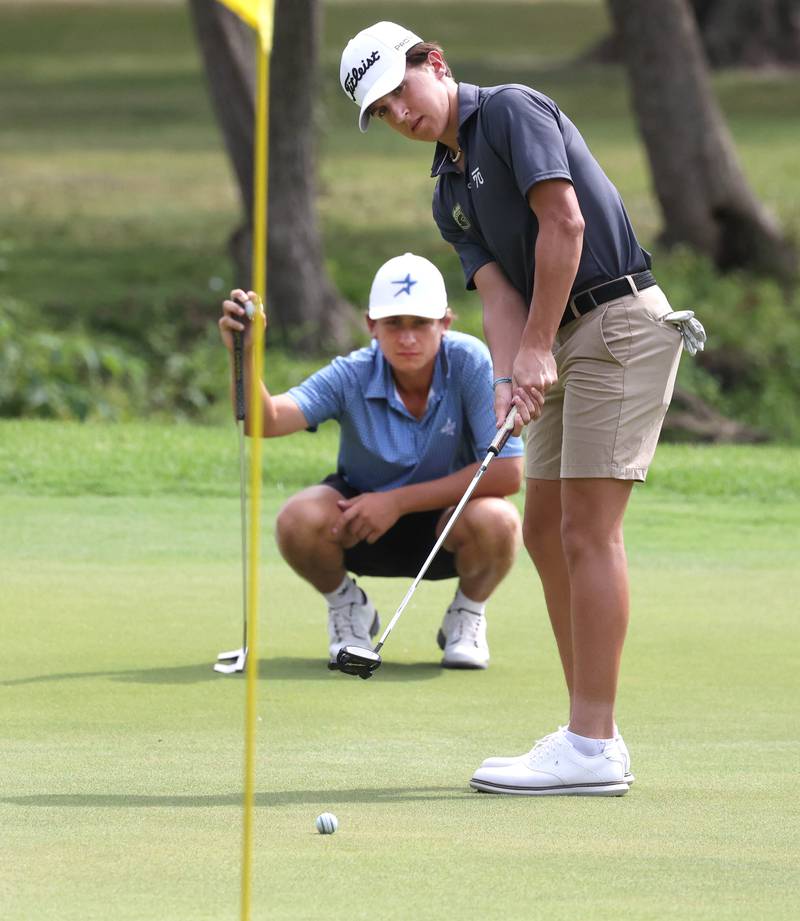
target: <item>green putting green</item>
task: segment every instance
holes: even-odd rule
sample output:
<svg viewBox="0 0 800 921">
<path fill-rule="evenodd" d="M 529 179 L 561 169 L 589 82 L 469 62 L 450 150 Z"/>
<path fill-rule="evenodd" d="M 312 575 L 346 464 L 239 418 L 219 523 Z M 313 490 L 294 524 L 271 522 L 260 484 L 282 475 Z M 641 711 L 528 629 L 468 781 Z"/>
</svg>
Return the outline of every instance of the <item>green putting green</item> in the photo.
<svg viewBox="0 0 800 921">
<path fill-rule="evenodd" d="M 254 907 L 254 918 L 433 919 L 445 914 L 469 919 L 586 918 L 794 919 L 796 914 L 797 617 L 797 450 L 660 448 L 651 486 L 636 489 L 627 525 L 634 614 L 624 662 L 619 714 L 638 782 L 623 799 L 507 798 L 469 792 L 469 774 L 486 755 L 520 752 L 565 718 L 563 689 L 538 583 L 524 554 L 489 606 L 492 664 L 486 673 L 442 672 L 434 635 L 453 586 L 423 583 L 386 646 L 383 667 L 369 683 L 327 672 L 324 604 L 279 559 L 270 533 L 275 511 L 297 481 L 324 468 L 336 432 L 281 443 L 295 465 L 276 486 L 278 444 L 266 443 Z M 238 915 L 244 678 L 221 677 L 210 668 L 217 653 L 240 643 L 238 484 L 233 430 L 133 426 L 99 427 L 0 422 L 0 618 L 4 627 L 0 706 L 3 758 L 0 798 L 5 848 L 0 893 L 4 921 L 236 919 Z M 386 619 L 408 588 L 405 580 L 363 580 Z M 335 812 L 341 825 L 334 836 L 317 835 L 313 820 L 323 811 Z M 679 484 L 693 481 L 695 502 Z M 94 485 L 81 495 L 82 475 Z"/>
</svg>

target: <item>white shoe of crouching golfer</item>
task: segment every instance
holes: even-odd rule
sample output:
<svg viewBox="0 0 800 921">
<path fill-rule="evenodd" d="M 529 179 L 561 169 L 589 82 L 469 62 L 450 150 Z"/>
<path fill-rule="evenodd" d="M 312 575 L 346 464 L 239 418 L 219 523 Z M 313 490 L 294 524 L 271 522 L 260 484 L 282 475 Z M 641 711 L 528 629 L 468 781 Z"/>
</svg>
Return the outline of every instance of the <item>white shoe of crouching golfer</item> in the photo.
<svg viewBox="0 0 800 921">
<path fill-rule="evenodd" d="M 521 795 L 588 795 L 619 796 L 628 792 L 629 785 L 624 778 L 626 762 L 616 741 L 609 742 L 600 754 L 589 756 L 584 755 L 574 748 L 561 730 L 541 738 L 526 756 L 509 764 L 491 767 L 480 766 L 470 781 L 470 786 L 477 791 Z"/>
<path fill-rule="evenodd" d="M 331 662 L 335 662 L 340 648 L 349 645 L 372 648 L 372 639 L 380 630 L 380 620 L 376 610 L 362 589 L 356 587 L 357 600 L 341 605 L 328 607 L 329 654 Z"/>
<path fill-rule="evenodd" d="M 500 756 L 487 758 L 481 763 L 481 768 L 488 767 L 499 767 L 506 766 L 528 757 L 529 751 L 520 755 L 514 756 Z M 632 773 L 630 767 L 630 755 L 626 745 L 621 735 L 616 735 L 615 740 L 623 757 L 625 766 L 624 777 L 626 783 L 630 786 L 635 782 L 635 777 Z M 569 727 L 563 726 L 556 731 L 561 734 Z"/>
<path fill-rule="evenodd" d="M 444 653 L 441 664 L 445 668 L 474 669 L 484 669 L 488 667 L 490 655 L 486 635 L 486 618 L 484 614 L 451 604 L 446 613 L 437 637 L 437 643 Z"/>
</svg>

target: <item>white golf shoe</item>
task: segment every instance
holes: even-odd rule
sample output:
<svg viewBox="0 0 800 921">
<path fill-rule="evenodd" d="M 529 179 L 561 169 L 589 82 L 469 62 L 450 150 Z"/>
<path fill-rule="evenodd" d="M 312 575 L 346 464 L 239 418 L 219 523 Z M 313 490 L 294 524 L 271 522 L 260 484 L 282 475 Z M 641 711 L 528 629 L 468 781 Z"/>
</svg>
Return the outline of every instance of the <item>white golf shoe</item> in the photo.
<svg viewBox="0 0 800 921">
<path fill-rule="evenodd" d="M 503 767 L 526 758 L 530 752 L 527 752 L 516 756 L 505 756 L 489 757 L 482 762 L 481 768 L 488 767 Z M 614 740 L 617 744 L 624 760 L 624 764 L 625 768 L 624 775 L 625 782 L 630 786 L 635 782 L 635 778 L 630 769 L 630 755 L 626 745 L 621 735 L 617 735 Z M 557 732 L 562 733 L 569 727 L 564 726 L 558 728 Z"/>
<path fill-rule="evenodd" d="M 336 661 L 339 650 L 348 644 L 372 649 L 372 639 L 380 630 L 380 620 L 376 610 L 362 589 L 358 588 L 359 601 L 328 607 L 329 656 L 332 663 Z"/>
<path fill-rule="evenodd" d="M 463 669 L 484 669 L 488 667 L 490 655 L 486 635 L 486 615 L 451 604 L 446 613 L 437 637 L 437 643 L 444 653 L 441 664 L 444 668 Z"/>
<path fill-rule="evenodd" d="M 470 786 L 477 791 L 521 795 L 588 795 L 619 796 L 628 792 L 630 786 L 624 779 L 626 762 L 616 741 L 607 744 L 603 752 L 593 756 L 583 755 L 570 744 L 563 731 L 559 730 L 538 741 L 527 755 L 509 764 L 478 768 L 470 782 Z"/>
</svg>

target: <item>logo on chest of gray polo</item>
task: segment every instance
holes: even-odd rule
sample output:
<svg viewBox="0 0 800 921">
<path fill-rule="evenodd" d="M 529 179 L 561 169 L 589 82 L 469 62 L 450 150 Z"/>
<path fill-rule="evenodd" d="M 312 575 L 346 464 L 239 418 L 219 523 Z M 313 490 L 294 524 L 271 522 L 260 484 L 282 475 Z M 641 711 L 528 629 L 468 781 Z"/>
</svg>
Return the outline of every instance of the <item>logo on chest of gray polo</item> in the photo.
<svg viewBox="0 0 800 921">
<path fill-rule="evenodd" d="M 462 207 L 459 203 L 456 203 L 452 211 L 452 217 L 460 228 L 464 230 L 467 230 L 471 228 L 471 224 Z"/>
</svg>

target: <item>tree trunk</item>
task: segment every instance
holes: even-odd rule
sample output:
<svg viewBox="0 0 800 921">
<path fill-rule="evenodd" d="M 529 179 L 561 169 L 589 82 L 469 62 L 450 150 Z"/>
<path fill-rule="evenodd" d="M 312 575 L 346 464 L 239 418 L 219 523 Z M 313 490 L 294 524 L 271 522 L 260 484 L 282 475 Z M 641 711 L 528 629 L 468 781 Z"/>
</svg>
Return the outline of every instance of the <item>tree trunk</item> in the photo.
<svg viewBox="0 0 800 921">
<path fill-rule="evenodd" d="M 342 350 L 352 345 L 355 319 L 352 309 L 336 292 L 325 270 L 316 207 L 315 139 L 313 114 L 316 99 L 321 8 L 318 0 L 276 0 L 270 84 L 269 176 L 267 302 L 271 338 L 300 351 Z M 212 100 L 242 198 L 245 221 L 232 233 L 229 244 L 236 271 L 235 285 L 249 288 L 251 276 L 252 244 L 253 159 L 256 53 L 255 34 L 234 13 L 214 0 L 189 0 Z"/>
<path fill-rule="evenodd" d="M 731 136 L 712 91 L 695 19 L 687 0 L 663 0 L 647 3 L 636 0 L 608 0 L 612 17 L 622 44 L 638 124 L 648 152 L 655 189 L 665 219 L 664 240 L 666 244 L 684 243 L 710 256 L 720 269 L 747 268 L 786 279 L 793 278 L 797 269 L 797 253 L 783 237 L 775 219 L 755 197 L 741 171 Z"/>
<path fill-rule="evenodd" d="M 709 64 L 713 67 L 800 67 L 800 0 L 689 0 L 697 20 L 702 44 Z M 594 46 L 583 56 L 584 60 L 603 63 L 617 63 L 622 61 L 622 41 L 618 34 L 612 33 Z"/>
<path fill-rule="evenodd" d="M 766 432 L 751 427 L 724 416 L 695 394 L 676 386 L 662 431 L 662 439 L 666 441 L 679 442 L 739 443 L 751 444 L 768 442 L 770 439 Z"/>
<path fill-rule="evenodd" d="M 800 2 L 796 0 L 691 0 L 700 29 L 706 54 L 711 65 L 715 67 L 729 67 L 733 66 L 760 67 L 780 65 L 797 66 L 800 62 Z"/>
</svg>

